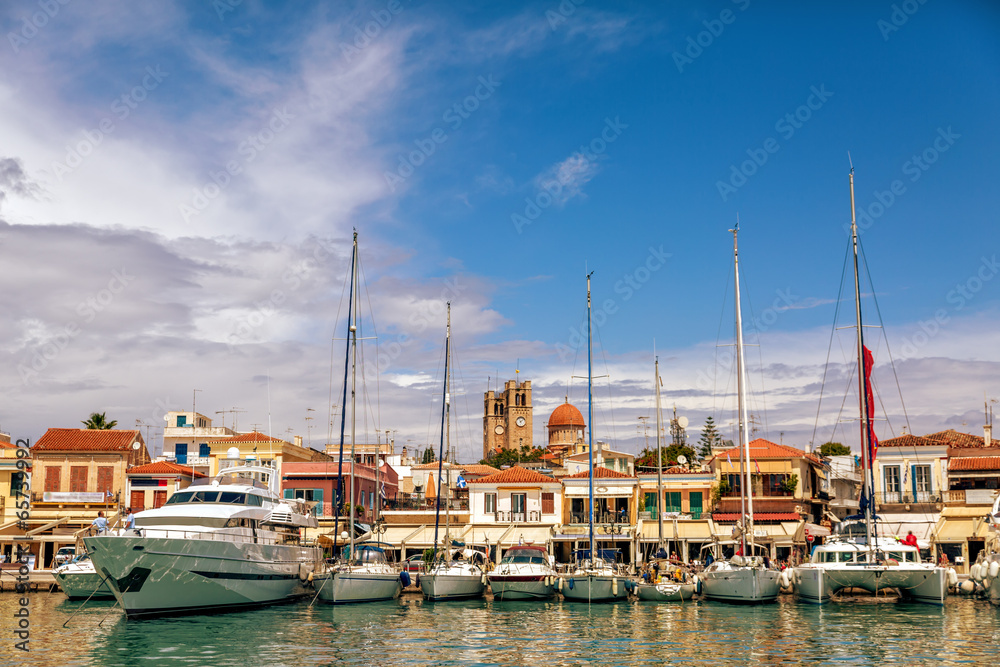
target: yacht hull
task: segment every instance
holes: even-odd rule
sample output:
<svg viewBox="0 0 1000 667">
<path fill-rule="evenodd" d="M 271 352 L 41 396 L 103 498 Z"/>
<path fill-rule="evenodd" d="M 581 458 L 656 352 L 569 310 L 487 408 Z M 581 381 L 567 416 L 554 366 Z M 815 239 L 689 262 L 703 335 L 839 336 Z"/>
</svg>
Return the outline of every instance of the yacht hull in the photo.
<svg viewBox="0 0 1000 667">
<path fill-rule="evenodd" d="M 485 593 L 486 586 L 483 582 L 483 575 L 474 573 L 449 574 L 433 573 L 428 573 L 420 575 L 420 587 L 425 598 L 429 600 L 439 600 L 464 599 L 482 597 Z"/>
<path fill-rule="evenodd" d="M 879 591 L 892 588 L 898 590 L 902 598 L 928 604 L 943 605 L 947 594 L 947 572 L 944 568 L 927 566 L 885 565 L 833 565 L 826 567 L 805 564 L 793 569 L 792 583 L 794 591 L 800 601 L 815 604 L 823 604 L 830 601 L 835 594 L 847 589 L 862 589 L 874 595 Z"/>
<path fill-rule="evenodd" d="M 338 571 L 315 577 L 313 583 L 320 600 L 334 604 L 345 604 L 394 600 L 401 594 L 402 586 L 399 574 L 395 572 L 386 572 L 356 571 Z"/>
<path fill-rule="evenodd" d="M 63 566 L 53 573 L 54 578 L 62 590 L 70 600 L 89 599 L 97 600 L 114 599 L 114 594 L 107 583 L 103 581 L 103 576 L 98 574 L 92 567 L 87 569 L 77 568 L 73 566 Z"/>
<path fill-rule="evenodd" d="M 612 602 L 626 599 L 628 594 L 625 585 L 625 579 L 611 575 L 597 574 L 584 574 L 582 575 L 567 575 L 562 579 L 561 593 L 566 601 L 591 602 Z"/>
<path fill-rule="evenodd" d="M 740 566 L 721 570 L 707 570 L 701 574 L 704 598 L 711 600 L 740 604 L 756 604 L 776 602 L 780 591 L 779 572 L 772 570 Z"/>
<path fill-rule="evenodd" d="M 495 600 L 523 600 L 552 598 L 555 591 L 555 576 L 539 574 L 534 575 L 520 574 L 490 574 L 489 579 L 490 587 Z"/>
<path fill-rule="evenodd" d="M 686 583 L 664 582 L 659 584 L 645 583 L 640 583 L 636 585 L 636 594 L 639 600 L 662 602 L 669 602 L 689 600 L 694 596 L 696 584 Z"/>
<path fill-rule="evenodd" d="M 113 594 L 129 617 L 192 613 L 256 606 L 285 601 L 306 593 L 301 582 L 321 556 L 318 548 L 209 539 L 190 539 L 131 536 L 96 536 L 84 540 L 97 572 L 107 579 Z"/>
</svg>

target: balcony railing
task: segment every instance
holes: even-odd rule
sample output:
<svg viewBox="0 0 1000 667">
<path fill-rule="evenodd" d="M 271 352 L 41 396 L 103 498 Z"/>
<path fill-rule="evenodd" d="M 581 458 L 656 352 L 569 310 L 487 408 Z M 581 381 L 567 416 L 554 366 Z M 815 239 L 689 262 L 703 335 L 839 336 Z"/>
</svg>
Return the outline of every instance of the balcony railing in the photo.
<svg viewBox="0 0 1000 667">
<path fill-rule="evenodd" d="M 525 512 L 497 511 L 494 516 L 496 522 L 527 523 L 536 523 L 541 522 L 541 512 L 535 510 Z"/>
<path fill-rule="evenodd" d="M 943 496 L 945 504 L 958 505 L 992 505 L 998 492 L 996 489 L 962 489 L 960 490 L 950 490 L 943 492 Z"/>
<path fill-rule="evenodd" d="M 883 505 L 898 504 L 931 503 L 936 503 L 942 500 L 941 494 L 937 492 L 932 492 L 918 491 L 915 496 L 912 491 L 906 491 L 904 492 L 884 492 L 875 494 L 876 502 Z"/>
</svg>

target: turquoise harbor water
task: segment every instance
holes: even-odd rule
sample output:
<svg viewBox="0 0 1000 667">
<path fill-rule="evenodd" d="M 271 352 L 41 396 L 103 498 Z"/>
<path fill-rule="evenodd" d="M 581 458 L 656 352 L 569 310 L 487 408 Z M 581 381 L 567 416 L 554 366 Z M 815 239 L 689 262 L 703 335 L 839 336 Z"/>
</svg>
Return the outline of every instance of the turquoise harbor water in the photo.
<svg viewBox="0 0 1000 667">
<path fill-rule="evenodd" d="M 0 653 L 1 665 L 266 665 L 270 667 L 285 665 L 788 665 L 804 663 L 846 665 L 995 665 L 1000 663 L 1000 609 L 982 601 L 952 597 L 943 608 L 920 605 L 860 602 L 839 603 L 821 607 L 800 604 L 785 596 L 778 604 L 758 607 L 737 607 L 705 602 L 677 604 L 625 603 L 592 606 L 562 602 L 536 603 L 487 602 L 427 603 L 417 599 L 348 607 L 310 606 L 303 602 L 238 613 L 127 622 L 111 603 L 90 603 L 64 629 L 61 624 L 82 605 L 57 594 L 39 593 L 31 596 L 31 653 L 15 652 L 9 630 L 17 596 L 0 595 L 0 612 L 5 630 Z"/>
</svg>

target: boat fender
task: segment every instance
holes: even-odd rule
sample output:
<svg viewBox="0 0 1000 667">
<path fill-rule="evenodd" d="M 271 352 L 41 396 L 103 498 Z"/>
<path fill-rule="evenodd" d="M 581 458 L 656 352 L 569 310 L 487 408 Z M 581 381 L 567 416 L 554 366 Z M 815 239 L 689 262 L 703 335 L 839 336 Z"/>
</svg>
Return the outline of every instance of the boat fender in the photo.
<svg viewBox="0 0 1000 667">
<path fill-rule="evenodd" d="M 574 580 L 572 577 L 568 579 L 568 586 L 570 590 L 574 590 Z"/>
<path fill-rule="evenodd" d="M 558 589 L 561 593 L 563 586 L 563 579 L 560 577 L 558 581 Z"/>
<path fill-rule="evenodd" d="M 976 563 L 971 566 L 970 571 L 970 576 L 974 581 L 978 582 L 982 581 L 981 569 L 978 563 Z"/>
<path fill-rule="evenodd" d="M 970 580 L 964 580 L 959 588 L 959 591 L 964 594 L 970 594 L 974 592 L 975 588 L 975 583 Z"/>
<path fill-rule="evenodd" d="M 702 581 L 700 577 L 696 575 L 694 578 L 695 584 L 695 589 L 697 594 L 702 595 Z"/>
<path fill-rule="evenodd" d="M 618 582 L 617 578 L 613 578 L 612 581 L 612 594 L 616 596 L 618 595 Z"/>
<path fill-rule="evenodd" d="M 953 568 L 948 568 L 947 574 L 949 586 L 954 587 L 958 585 L 958 579 L 956 570 Z"/>
<path fill-rule="evenodd" d="M 989 566 L 989 577 L 992 579 L 997 579 L 1000 574 L 1000 562 L 996 561 L 992 561 Z"/>
<path fill-rule="evenodd" d="M 780 583 L 782 588 L 788 588 L 791 586 L 791 582 L 787 572 L 783 570 L 780 574 Z"/>
<path fill-rule="evenodd" d="M 400 580 L 404 588 L 411 586 L 411 579 L 407 571 L 404 570 L 400 572 Z"/>
<path fill-rule="evenodd" d="M 311 571 L 310 571 L 307 578 L 307 581 L 312 582 L 314 578 L 314 573 Z"/>
<path fill-rule="evenodd" d="M 481 577 L 481 584 L 485 586 L 487 583 L 487 576 L 484 572 Z"/>
</svg>

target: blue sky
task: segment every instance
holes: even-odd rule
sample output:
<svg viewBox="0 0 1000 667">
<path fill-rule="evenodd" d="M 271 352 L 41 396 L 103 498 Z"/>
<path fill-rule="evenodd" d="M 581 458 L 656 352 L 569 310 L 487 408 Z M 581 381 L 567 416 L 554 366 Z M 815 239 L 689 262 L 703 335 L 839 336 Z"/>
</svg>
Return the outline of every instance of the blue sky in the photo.
<svg viewBox="0 0 1000 667">
<path fill-rule="evenodd" d="M 715 346 L 732 341 L 732 241 L 728 232 L 739 215 L 746 320 L 759 347 L 751 349 L 755 407 L 767 429 L 761 435 L 801 446 L 831 434 L 842 397 L 816 411 L 848 237 L 848 151 L 854 165 L 862 237 L 889 346 L 879 343 L 877 375 L 886 395 L 883 438 L 905 424 L 886 350 L 898 359 L 901 392 L 915 432 L 952 427 L 977 433 L 984 400 L 1000 396 L 995 182 L 1000 108 L 1000 9 L 990 2 L 838 3 L 835 8 L 740 0 L 705 3 L 177 3 L 44 6 L 26 1 L 0 10 L 0 279 L 7 316 L 0 325 L 0 429 L 36 439 L 49 426 L 73 426 L 91 410 L 107 410 L 120 424 L 156 423 L 164 408 L 188 406 L 192 388 L 209 416 L 235 405 L 247 410 L 243 425 L 267 422 L 269 377 L 272 433 L 306 435 L 315 445 L 326 429 L 304 419 L 328 405 L 330 340 L 334 335 L 352 228 L 358 229 L 383 368 L 368 429 L 397 431 L 400 443 L 432 441 L 445 297 L 454 301 L 454 330 L 465 393 L 459 450 L 463 458 L 479 458 L 479 397 L 489 377 L 511 378 L 516 365 L 536 386 L 536 438 L 572 376 L 583 374 L 573 332 L 584 319 L 584 277 L 592 269 L 600 313 L 598 436 L 634 451 L 636 415 L 650 413 L 652 345 L 657 341 L 668 398 L 699 427 L 709 413 L 727 425 L 733 420 L 730 373 Z M 849 363 L 850 341 L 837 332 L 832 362 Z M 582 382 L 573 379 L 572 401 L 585 410 Z"/>
</svg>

